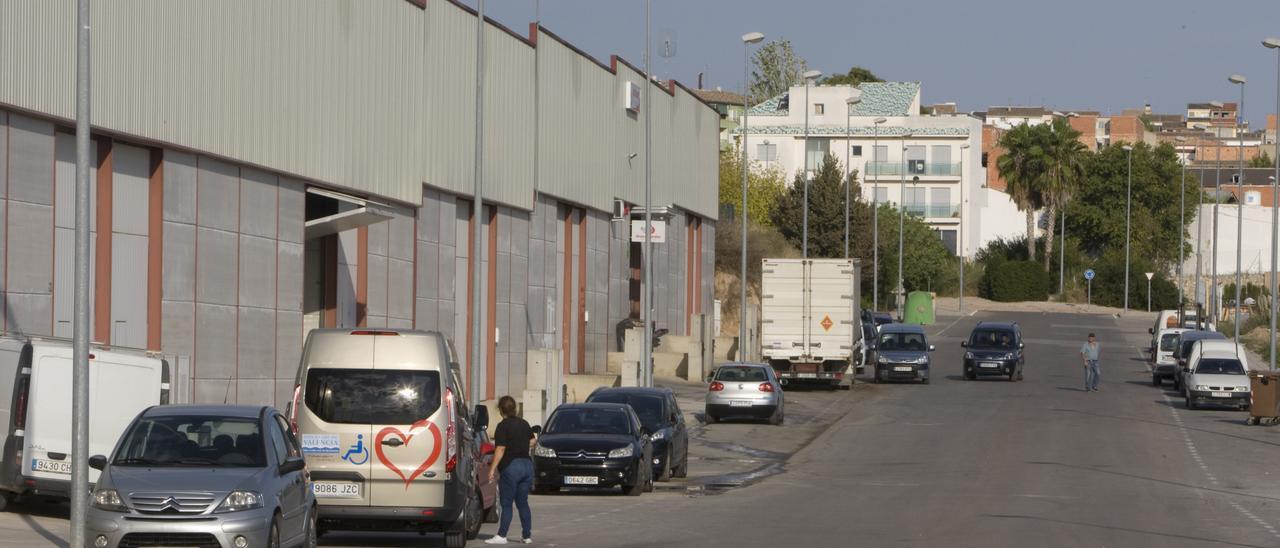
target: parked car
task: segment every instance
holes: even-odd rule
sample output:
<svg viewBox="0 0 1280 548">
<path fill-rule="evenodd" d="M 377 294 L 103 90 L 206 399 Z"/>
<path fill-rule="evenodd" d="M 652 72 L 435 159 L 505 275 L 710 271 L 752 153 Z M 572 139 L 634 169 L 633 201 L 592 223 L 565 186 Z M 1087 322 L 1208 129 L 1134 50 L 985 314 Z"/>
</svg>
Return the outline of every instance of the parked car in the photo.
<svg viewBox="0 0 1280 548">
<path fill-rule="evenodd" d="M 872 321 L 861 321 L 863 335 L 862 358 L 857 368 L 857 372 L 861 375 L 864 371 L 866 366 L 875 363 L 876 359 L 875 347 L 878 340 L 878 326 Z"/>
<path fill-rule="evenodd" d="M 225 405 L 154 406 L 143 411 L 128 427 L 109 458 L 99 454 L 90 458 L 90 467 L 101 471 L 85 521 L 85 548 L 152 546 L 178 546 L 267 547 L 316 545 L 316 504 L 299 443 L 285 418 L 270 407 Z"/>
<path fill-rule="evenodd" d="M 636 496 L 653 489 L 653 446 L 649 432 L 629 405 L 614 403 L 580 403 L 559 405 L 548 420 L 545 431 L 535 426 L 535 431 L 541 434 L 534 448 L 534 491 L 541 493 L 557 492 L 563 487 L 621 487 L 625 495 Z"/>
<path fill-rule="evenodd" d="M 963 375 L 966 380 L 973 380 L 980 376 L 995 375 L 1006 376 L 1010 382 L 1023 380 L 1025 361 L 1024 351 L 1025 345 L 1018 323 L 988 322 L 979 321 L 966 341 L 962 341 L 961 346 L 965 348 Z"/>
<path fill-rule="evenodd" d="M 863 322 L 872 324 L 876 326 L 895 323 L 895 319 L 890 312 L 882 311 L 874 311 L 863 309 L 862 314 L 862 318 Z"/>
<path fill-rule="evenodd" d="M 657 481 L 666 481 L 673 477 L 686 477 L 688 468 L 688 438 L 686 424 L 673 392 L 668 388 L 653 388 L 629 387 L 625 388 L 601 388 L 592 393 L 587 399 L 587 403 L 621 403 L 630 405 L 639 418 L 643 427 L 649 431 L 653 449 L 652 467 Z"/>
<path fill-rule="evenodd" d="M 877 358 L 874 379 L 876 383 L 896 380 L 907 381 L 917 381 L 928 385 L 930 377 L 930 353 L 935 349 L 933 345 L 928 344 L 924 330 L 920 325 L 894 323 L 882 325 L 879 330 L 877 345 Z"/>
<path fill-rule="evenodd" d="M 1173 356 L 1176 363 L 1177 367 L 1174 371 L 1173 381 L 1175 390 L 1182 391 L 1182 378 L 1187 366 L 1187 359 L 1193 348 L 1195 342 L 1199 340 L 1225 340 L 1226 336 L 1215 331 L 1185 331 L 1179 334 L 1178 343 Z"/>
<path fill-rule="evenodd" d="M 482 509 L 483 521 L 489 523 L 497 523 L 499 518 L 498 503 L 498 482 L 496 477 L 491 478 L 489 472 L 497 448 L 488 434 L 489 419 L 488 408 L 479 404 L 474 411 L 474 416 L 470 418 L 472 436 L 471 441 L 472 468 L 477 492 L 480 498 L 480 505 Z M 464 386 L 462 373 L 456 357 L 451 355 L 449 361 L 454 386 Z M 453 353 L 452 345 L 448 344 L 447 349 Z M 463 403 L 461 407 L 465 409 L 467 404 Z"/>
<path fill-rule="evenodd" d="M 441 333 L 404 330 L 370 329 L 322 329 L 310 331 L 304 348 L 289 414 L 300 432 L 302 449 L 312 475 L 314 491 L 319 501 L 319 532 L 334 529 L 401 530 L 444 532 L 446 546 L 459 547 L 477 536 L 486 512 L 484 487 L 479 483 L 482 455 L 476 455 L 475 431 L 487 428 L 488 410 L 469 409 L 458 375 L 458 358 L 451 341 Z"/>
<path fill-rule="evenodd" d="M 0 511 L 15 499 L 26 496 L 66 498 L 70 493 L 72 436 L 71 383 L 73 356 L 70 340 L 29 340 L 24 338 L 2 337 L 0 344 L 0 437 Z M 90 406 L 92 413 L 88 442 L 90 454 L 108 454 L 132 420 L 148 407 L 169 402 L 170 369 L 167 361 L 142 352 L 91 347 Z M 99 472 L 90 469 L 89 483 L 97 482 Z"/>
<path fill-rule="evenodd" d="M 1189 330 L 1183 328 L 1162 328 L 1157 333 L 1158 345 L 1152 353 L 1152 384 L 1157 387 L 1161 386 L 1164 379 L 1172 380 L 1177 372 L 1178 366 L 1174 355 L 1182 333 Z"/>
<path fill-rule="evenodd" d="M 1246 353 L 1242 345 L 1230 341 L 1210 340 L 1200 340 L 1195 345 L 1188 359 L 1188 367 L 1183 379 L 1183 393 L 1187 409 L 1197 409 L 1203 404 L 1233 406 L 1245 410 L 1251 405 L 1251 385 L 1247 375 L 1248 369 Z"/>
<path fill-rule="evenodd" d="M 782 425 L 785 419 L 785 400 L 782 383 L 772 368 L 766 364 L 744 363 L 726 363 L 708 375 L 708 389 L 705 399 L 704 417 L 707 423 L 712 424 L 725 419 L 768 419 L 771 424 Z"/>
</svg>

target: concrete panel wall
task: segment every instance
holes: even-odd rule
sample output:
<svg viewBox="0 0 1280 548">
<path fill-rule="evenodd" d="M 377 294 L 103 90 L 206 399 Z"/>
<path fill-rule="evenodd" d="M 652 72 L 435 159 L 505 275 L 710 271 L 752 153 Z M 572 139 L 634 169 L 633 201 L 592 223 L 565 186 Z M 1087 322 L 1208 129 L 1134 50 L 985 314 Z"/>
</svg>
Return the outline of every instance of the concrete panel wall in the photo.
<svg viewBox="0 0 1280 548">
<path fill-rule="evenodd" d="M 54 196 L 56 144 L 53 123 L 10 113 L 7 126 L 7 171 L 4 251 L 6 268 L 5 306 L 5 331 L 33 335 L 53 335 Z"/>
</svg>

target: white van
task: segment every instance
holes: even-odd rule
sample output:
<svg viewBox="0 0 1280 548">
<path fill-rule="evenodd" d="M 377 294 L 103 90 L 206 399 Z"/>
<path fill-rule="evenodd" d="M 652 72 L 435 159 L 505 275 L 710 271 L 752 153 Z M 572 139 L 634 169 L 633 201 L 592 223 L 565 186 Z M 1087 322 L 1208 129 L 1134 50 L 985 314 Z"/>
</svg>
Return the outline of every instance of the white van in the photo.
<svg viewBox="0 0 1280 548">
<path fill-rule="evenodd" d="M 0 337 L 0 434 L 4 452 L 0 455 L 0 510 L 16 497 L 29 495 L 67 497 L 70 491 L 72 422 L 72 345 L 66 340 Z M 169 365 L 162 359 L 146 352 L 118 350 L 97 347 L 90 350 L 90 425 L 89 454 L 109 454 L 126 427 L 141 411 L 151 406 L 169 402 Z M 98 470 L 89 469 L 89 483 L 97 482 Z"/>
</svg>

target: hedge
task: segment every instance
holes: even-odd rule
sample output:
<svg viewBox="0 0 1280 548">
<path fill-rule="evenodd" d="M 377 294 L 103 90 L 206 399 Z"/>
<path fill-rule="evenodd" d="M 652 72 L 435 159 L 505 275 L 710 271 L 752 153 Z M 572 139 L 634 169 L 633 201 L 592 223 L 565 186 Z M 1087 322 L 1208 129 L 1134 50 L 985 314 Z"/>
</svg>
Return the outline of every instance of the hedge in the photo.
<svg viewBox="0 0 1280 548">
<path fill-rule="evenodd" d="M 1049 279 L 1041 264 L 1030 261 L 1009 261 L 995 264 L 993 270 L 988 272 L 990 287 L 990 298 L 997 301 L 1006 302 L 1031 301 L 1042 301 L 1047 300 L 1049 291 Z"/>
</svg>

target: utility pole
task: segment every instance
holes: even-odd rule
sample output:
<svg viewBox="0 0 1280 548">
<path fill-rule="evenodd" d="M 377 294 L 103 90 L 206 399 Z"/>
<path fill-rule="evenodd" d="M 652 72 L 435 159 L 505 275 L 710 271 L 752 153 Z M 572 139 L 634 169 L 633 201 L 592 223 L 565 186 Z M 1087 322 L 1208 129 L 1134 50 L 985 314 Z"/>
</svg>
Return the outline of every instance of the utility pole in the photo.
<svg viewBox="0 0 1280 548">
<path fill-rule="evenodd" d="M 88 0 L 77 0 L 76 102 L 75 266 L 74 270 L 72 403 L 72 477 L 70 499 L 71 545 L 78 548 L 86 545 L 85 525 L 89 495 L 88 479 L 90 395 L 89 386 L 89 334 L 90 218 L 90 156 L 91 136 L 90 5 Z"/>
<path fill-rule="evenodd" d="M 485 309 L 483 301 L 484 260 L 483 229 L 485 223 L 483 189 L 483 125 L 484 81 L 484 0 L 477 0 L 475 76 L 475 134 L 473 198 L 471 235 L 472 239 L 470 260 L 474 266 L 472 270 L 472 344 L 470 350 L 470 394 L 472 403 L 481 401 L 483 394 L 481 387 L 484 383 L 485 366 L 483 368 L 485 341 L 492 335 L 483 331 L 482 315 Z"/>
<path fill-rule="evenodd" d="M 645 332 L 642 350 L 642 367 L 644 382 L 644 386 L 653 386 L 652 356 L 654 333 L 652 246 L 652 186 L 651 182 L 652 162 L 651 123 L 651 89 L 653 85 L 651 71 L 651 0 L 645 0 L 645 38 L 644 71 L 645 82 L 643 87 L 645 180 L 644 240 L 643 245 L 643 308 Z"/>
</svg>

